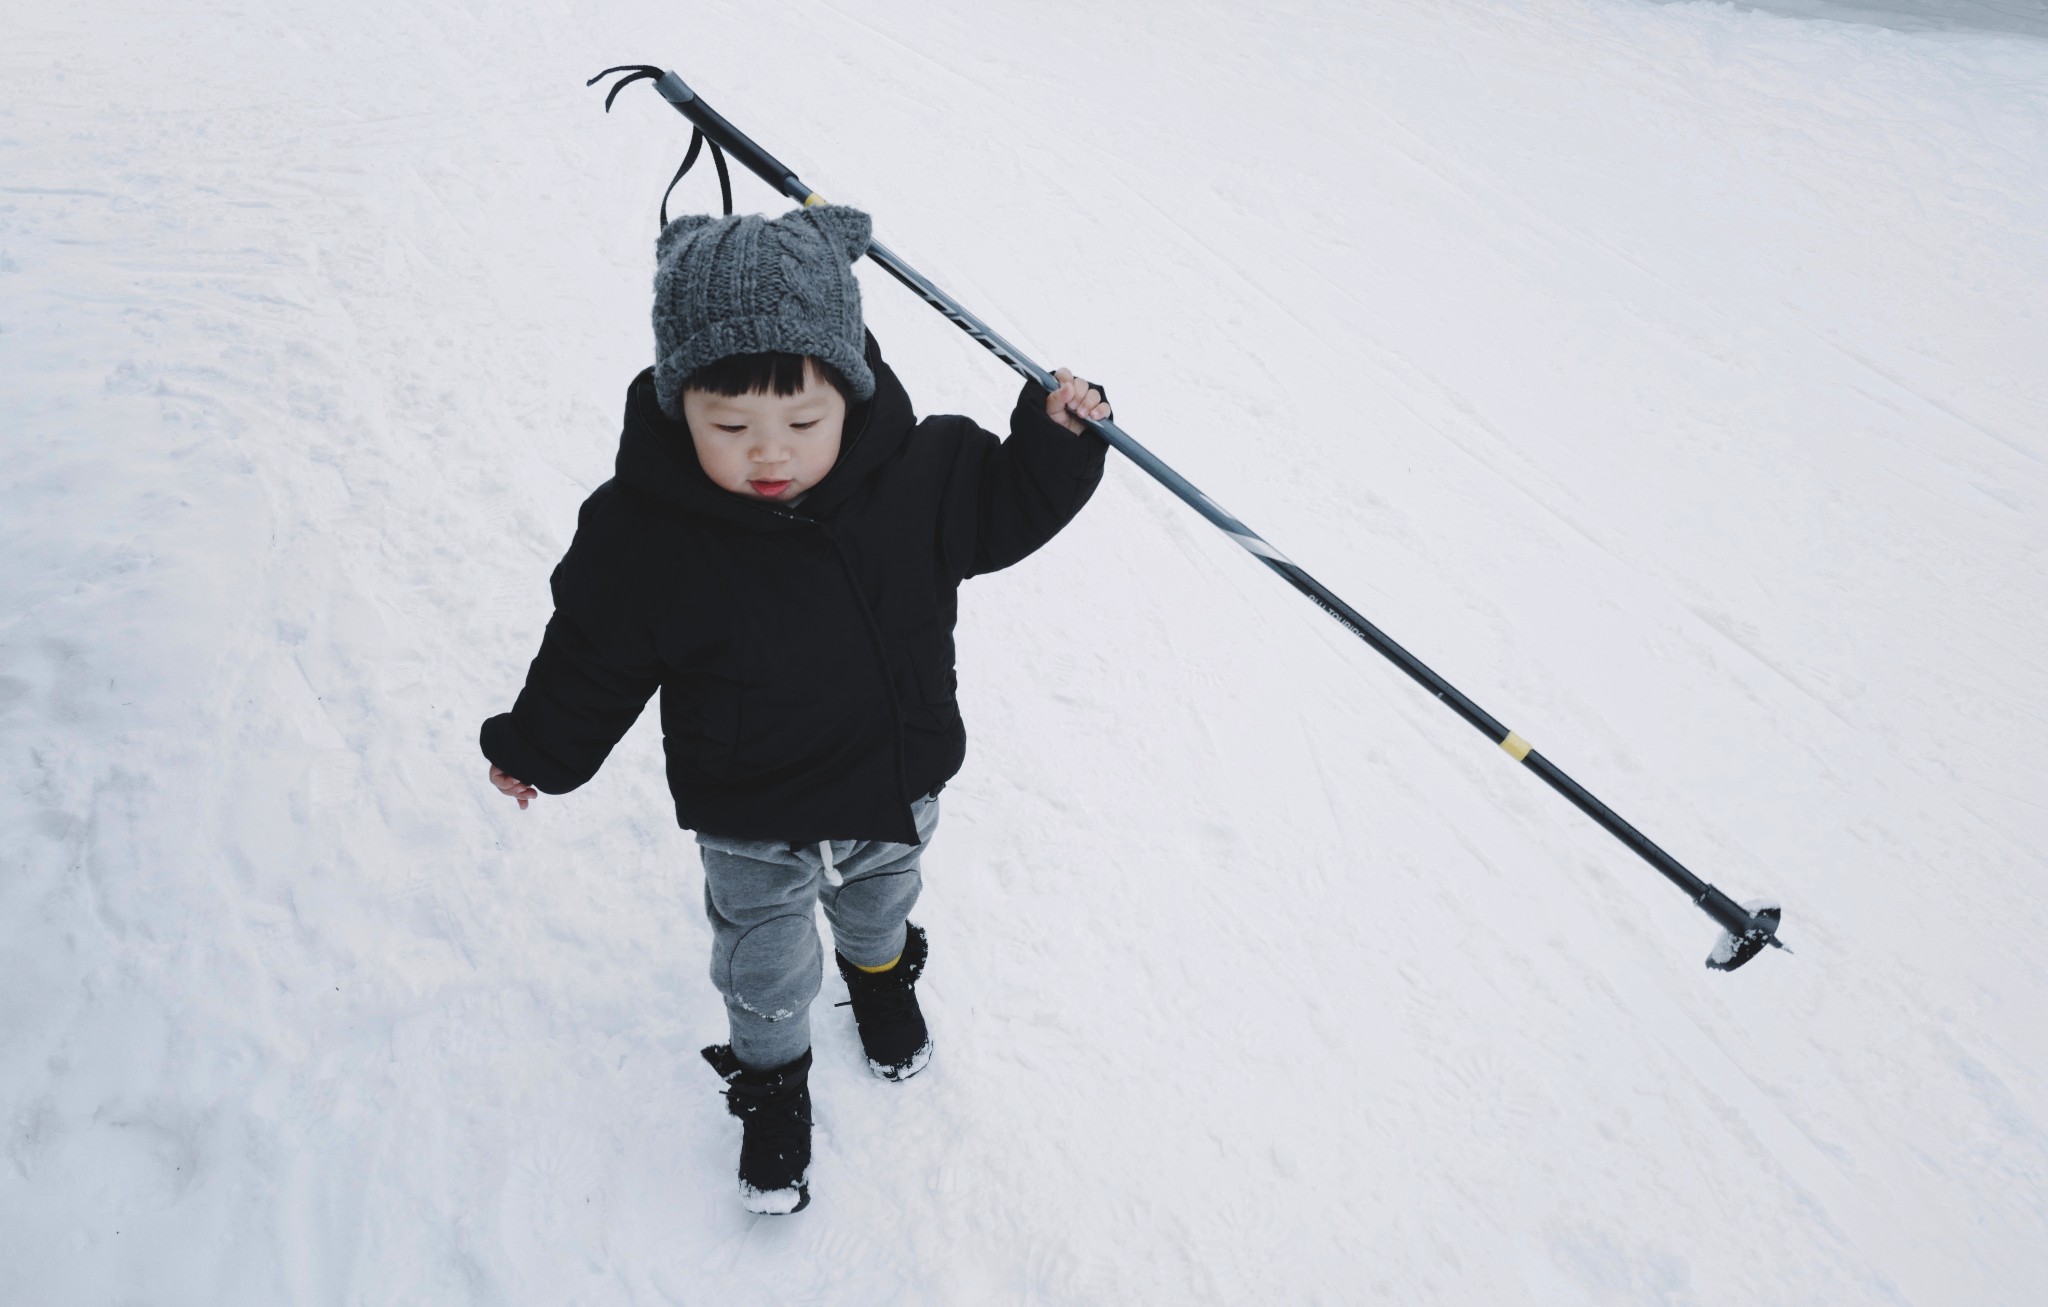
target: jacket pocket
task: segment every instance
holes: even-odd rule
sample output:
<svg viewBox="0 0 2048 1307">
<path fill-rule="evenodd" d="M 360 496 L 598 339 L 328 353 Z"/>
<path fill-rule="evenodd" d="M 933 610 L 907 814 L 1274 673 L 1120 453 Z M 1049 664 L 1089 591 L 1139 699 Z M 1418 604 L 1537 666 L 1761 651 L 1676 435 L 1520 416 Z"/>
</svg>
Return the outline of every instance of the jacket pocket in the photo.
<svg viewBox="0 0 2048 1307">
<path fill-rule="evenodd" d="M 908 720 L 927 724 L 940 724 L 958 720 L 953 633 L 944 623 L 933 622 L 899 638 L 896 685 L 899 702 Z"/>
<path fill-rule="evenodd" d="M 738 680 L 702 670 L 677 675 L 663 686 L 663 716 L 665 744 L 670 756 L 706 778 L 717 778 L 730 770 L 737 752 L 744 705 L 744 689 Z"/>
</svg>

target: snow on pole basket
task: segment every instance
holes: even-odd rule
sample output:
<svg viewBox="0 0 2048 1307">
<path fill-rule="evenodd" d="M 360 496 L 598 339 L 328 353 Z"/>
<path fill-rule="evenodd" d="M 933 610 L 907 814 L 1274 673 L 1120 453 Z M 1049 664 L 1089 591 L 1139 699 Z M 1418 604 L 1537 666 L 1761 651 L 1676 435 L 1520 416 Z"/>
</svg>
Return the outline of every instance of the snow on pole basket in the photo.
<svg viewBox="0 0 2048 1307">
<path fill-rule="evenodd" d="M 1756 956 L 1767 944 L 1791 952 L 1778 940 L 1775 933 L 1782 916 L 1781 906 L 1774 902 L 1760 900 L 1743 903 L 1743 910 L 1750 915 L 1750 924 L 1739 936 L 1733 929 L 1724 929 L 1716 945 L 1706 960 L 1706 967 L 1722 971 L 1735 970 Z"/>
</svg>

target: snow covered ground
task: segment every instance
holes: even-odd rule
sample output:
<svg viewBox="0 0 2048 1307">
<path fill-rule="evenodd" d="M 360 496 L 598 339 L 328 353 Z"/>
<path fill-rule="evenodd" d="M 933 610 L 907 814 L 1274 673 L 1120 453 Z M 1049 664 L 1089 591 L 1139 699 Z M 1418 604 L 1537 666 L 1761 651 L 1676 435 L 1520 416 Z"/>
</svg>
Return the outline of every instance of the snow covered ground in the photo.
<svg viewBox="0 0 2048 1307">
<path fill-rule="evenodd" d="M 1425 0 L 1376 4 L 762 3 L 10 3 L 0 77 L 0 1254 L 10 1303 L 2040 1303 L 2048 1298 L 2048 314 L 2048 13 L 2024 0 Z M 486 785 L 474 728 L 517 689 L 580 498 L 607 475 L 626 381 L 645 361 L 654 204 L 688 132 L 644 86 L 606 117 L 582 77 L 632 60 L 670 64 L 831 198 L 871 209 L 880 238 L 1040 358 L 1106 382 L 1128 429 L 1711 881 L 1785 902 L 1792 955 L 1709 974 L 1710 924 L 1658 877 L 1125 463 L 1044 554 L 966 591 L 960 657 L 972 748 L 927 867 L 933 1069 L 902 1087 L 867 1078 L 846 1013 L 821 1007 L 813 1208 L 795 1219 L 748 1218 L 729 1193 L 737 1135 L 695 1050 L 720 1035 L 692 844 L 669 818 L 651 715 L 586 790 L 521 814 Z M 870 265 L 869 321 L 924 412 L 1007 413 L 1011 375 Z M 743 175 L 742 206 L 784 207 Z M 707 169 L 681 203 L 716 204 Z"/>
</svg>

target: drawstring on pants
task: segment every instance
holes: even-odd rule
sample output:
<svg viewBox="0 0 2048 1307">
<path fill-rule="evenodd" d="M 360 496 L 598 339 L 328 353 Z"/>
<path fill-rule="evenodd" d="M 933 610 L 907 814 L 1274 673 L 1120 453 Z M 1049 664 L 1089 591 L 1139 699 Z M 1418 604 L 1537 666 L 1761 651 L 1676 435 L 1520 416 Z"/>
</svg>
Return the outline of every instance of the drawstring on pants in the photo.
<svg viewBox="0 0 2048 1307">
<path fill-rule="evenodd" d="M 843 880 L 835 866 L 831 840 L 823 840 L 819 846 L 822 864 L 822 873 L 826 882 L 835 887 L 843 886 Z"/>
</svg>

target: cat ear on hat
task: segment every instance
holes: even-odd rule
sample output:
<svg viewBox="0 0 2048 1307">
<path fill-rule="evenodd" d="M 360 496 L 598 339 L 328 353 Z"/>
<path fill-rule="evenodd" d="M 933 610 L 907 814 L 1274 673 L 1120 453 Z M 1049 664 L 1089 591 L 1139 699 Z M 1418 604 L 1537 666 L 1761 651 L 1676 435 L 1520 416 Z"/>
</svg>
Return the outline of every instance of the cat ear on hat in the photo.
<svg viewBox="0 0 2048 1307">
<path fill-rule="evenodd" d="M 726 220 L 721 217 L 708 214 L 682 214 L 672 219 L 662 229 L 657 239 L 656 256 L 663 259 L 674 246 L 702 228 Z"/>
<path fill-rule="evenodd" d="M 872 218 L 864 211 L 845 205 L 822 204 L 803 208 L 797 212 L 839 247 L 849 264 L 856 262 L 867 252 L 872 232 Z"/>
</svg>

